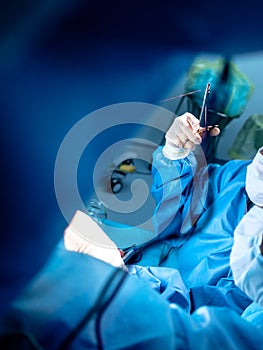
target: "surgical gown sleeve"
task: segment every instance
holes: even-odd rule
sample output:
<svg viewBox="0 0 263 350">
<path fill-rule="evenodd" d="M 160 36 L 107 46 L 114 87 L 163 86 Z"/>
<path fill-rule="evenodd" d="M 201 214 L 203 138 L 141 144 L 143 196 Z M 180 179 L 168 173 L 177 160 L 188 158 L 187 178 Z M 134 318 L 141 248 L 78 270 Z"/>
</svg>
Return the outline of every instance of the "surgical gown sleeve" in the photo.
<svg viewBox="0 0 263 350">
<path fill-rule="evenodd" d="M 156 202 L 156 206 L 153 218 L 153 222 L 156 232 L 160 238 L 174 237 L 193 232 L 200 217 L 207 223 L 212 221 L 213 217 L 222 218 L 218 231 L 227 228 L 227 233 L 233 235 L 233 231 L 244 214 L 246 209 L 247 196 L 244 189 L 245 183 L 246 169 L 248 162 L 237 160 L 230 161 L 226 164 L 222 166 L 218 164 L 201 165 L 192 151 L 186 158 L 175 160 L 170 160 L 164 157 L 161 146 L 155 150 L 153 157 L 153 164 L 152 171 L 153 177 L 152 190 L 152 194 Z"/>
<path fill-rule="evenodd" d="M 171 160 L 163 156 L 162 147 L 159 147 L 153 154 L 152 172 L 153 176 L 152 191 L 156 204 L 155 214 L 153 218 L 153 223 L 157 232 L 160 237 L 165 237 L 171 234 L 180 235 L 182 229 L 183 219 L 185 216 L 185 208 L 189 206 L 193 185 L 193 179 L 197 165 L 196 160 L 192 153 L 186 158 L 175 160 Z"/>
</svg>

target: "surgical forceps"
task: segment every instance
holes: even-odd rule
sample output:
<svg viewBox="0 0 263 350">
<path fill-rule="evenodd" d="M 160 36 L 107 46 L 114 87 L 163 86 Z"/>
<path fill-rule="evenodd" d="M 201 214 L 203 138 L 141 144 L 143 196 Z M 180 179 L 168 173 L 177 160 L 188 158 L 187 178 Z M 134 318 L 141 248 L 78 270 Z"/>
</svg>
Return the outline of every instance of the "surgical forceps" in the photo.
<svg viewBox="0 0 263 350">
<path fill-rule="evenodd" d="M 207 109 L 208 99 L 210 92 L 210 82 L 208 82 L 206 86 L 206 88 L 204 94 L 202 105 L 199 117 L 200 124 L 200 126 L 203 118 L 204 116 L 204 126 L 206 129 L 207 125 Z"/>
<path fill-rule="evenodd" d="M 218 127 L 218 125 L 208 126 L 207 125 L 207 110 L 208 100 L 210 92 L 210 88 L 211 86 L 209 81 L 206 86 L 206 88 L 204 94 L 202 105 L 199 117 L 200 125 L 200 127 L 205 127 L 204 128 L 202 131 L 199 127 L 199 129 L 197 132 L 200 136 L 204 135 L 207 131 L 211 131 L 213 128 Z M 203 121 L 204 118 L 204 123 Z M 202 125 L 203 123 L 203 126 Z"/>
</svg>

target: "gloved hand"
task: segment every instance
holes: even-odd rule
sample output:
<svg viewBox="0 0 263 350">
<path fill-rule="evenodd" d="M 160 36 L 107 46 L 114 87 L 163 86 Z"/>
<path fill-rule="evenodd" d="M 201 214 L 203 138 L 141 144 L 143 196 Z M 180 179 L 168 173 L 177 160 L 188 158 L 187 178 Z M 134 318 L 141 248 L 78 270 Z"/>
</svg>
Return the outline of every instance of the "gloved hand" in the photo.
<svg viewBox="0 0 263 350">
<path fill-rule="evenodd" d="M 163 148 L 163 153 L 166 158 L 173 160 L 183 158 L 187 156 L 191 150 L 194 150 L 195 146 L 202 142 L 202 136 L 205 132 L 205 128 L 200 127 L 200 121 L 192 114 L 187 112 L 180 116 L 175 118 L 175 119 L 165 135 L 166 142 Z M 207 127 L 212 129 L 208 132 L 212 136 L 217 136 L 220 132 L 219 128 Z"/>
<path fill-rule="evenodd" d="M 94 257 L 114 266 L 127 270 L 120 253 L 116 245 L 105 233 L 100 227 L 97 223 L 84 213 L 78 210 L 71 221 L 69 225 L 66 229 L 64 233 L 64 244 L 66 249 L 72 251 L 83 253 Z"/>
</svg>

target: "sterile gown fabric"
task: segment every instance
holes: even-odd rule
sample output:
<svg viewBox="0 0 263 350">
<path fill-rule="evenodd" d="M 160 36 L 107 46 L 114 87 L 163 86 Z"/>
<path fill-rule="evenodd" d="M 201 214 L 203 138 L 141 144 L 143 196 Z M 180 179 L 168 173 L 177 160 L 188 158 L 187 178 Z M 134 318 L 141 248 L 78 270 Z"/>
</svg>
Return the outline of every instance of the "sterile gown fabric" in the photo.
<svg viewBox="0 0 263 350">
<path fill-rule="evenodd" d="M 142 258 L 138 264 L 145 266 L 163 266 L 177 268 L 180 272 L 184 282 L 188 288 L 206 285 L 216 285 L 221 278 L 226 278 L 229 273 L 229 258 L 232 247 L 234 230 L 246 212 L 248 198 L 245 190 L 246 168 L 250 161 L 233 160 L 222 166 L 217 164 L 210 164 L 205 168 L 198 168 L 193 152 L 186 158 L 173 161 L 165 158 L 162 152 L 162 147 L 158 147 L 153 155 L 153 176 L 152 193 L 156 201 L 156 208 L 153 218 L 155 228 L 161 240 L 143 251 Z M 164 250 L 164 241 L 170 251 L 163 260 L 161 255 Z"/>
<path fill-rule="evenodd" d="M 156 267 L 151 272 L 157 278 L 162 280 L 162 267 L 177 269 L 191 296 L 191 312 L 203 305 L 211 305 L 231 308 L 241 315 L 253 301 L 235 285 L 230 267 L 230 255 L 233 243 L 233 232 L 247 210 L 248 198 L 245 189 L 246 170 L 250 161 L 233 160 L 223 166 L 216 164 L 210 164 L 206 167 L 198 167 L 195 154 L 191 153 L 185 158 L 172 161 L 163 156 L 162 147 L 158 147 L 153 155 L 153 176 L 152 193 L 156 201 L 156 208 L 153 219 L 156 230 L 160 240 L 143 250 L 141 260 L 136 263 L 133 272 L 138 269 L 137 277 L 148 279 L 149 267 Z M 140 273 L 143 265 L 147 270 L 147 274 Z"/>
<path fill-rule="evenodd" d="M 251 201 L 255 204 L 261 207 L 263 207 L 263 145 L 258 151 L 251 164 L 247 167 L 246 184 L 246 191 Z"/>
<path fill-rule="evenodd" d="M 248 162 L 240 161 L 232 161 L 223 166 L 210 164 L 207 169 L 199 167 L 192 152 L 187 158 L 175 161 L 169 161 L 163 156 L 161 146 L 153 154 L 153 184 L 152 191 L 157 203 L 154 219 L 154 223 L 160 239 L 143 250 L 141 260 L 128 266 L 129 272 L 118 269 L 104 262 L 81 253 L 66 251 L 62 243 L 58 246 L 45 266 L 28 286 L 22 295 L 14 301 L 1 328 L 2 339 L 5 343 L 18 341 L 23 337 L 24 341 L 36 344 L 43 349 L 156 349 L 245 350 L 250 349 L 263 350 L 263 309 L 235 285 L 229 263 L 230 254 L 233 242 L 233 232 L 247 210 L 247 197 L 244 186 Z M 11 349 L 17 348 L 13 343 Z"/>
<path fill-rule="evenodd" d="M 260 248 L 263 238 L 263 209 L 256 206 L 253 206 L 243 218 L 235 230 L 233 250 L 232 249 L 230 262 L 235 282 L 240 288 L 242 290 L 263 308 L 263 256 L 261 253 Z"/>
<path fill-rule="evenodd" d="M 148 284 L 126 272 L 94 258 L 80 253 L 66 251 L 61 243 L 55 250 L 43 269 L 38 274 L 19 297 L 12 304 L 0 329 L 0 344 L 2 349 L 20 349 L 21 338 L 26 349 L 72 349 L 76 350 L 99 349 L 143 349 L 156 350 L 163 349 L 232 350 L 263 350 L 262 337 L 263 328 L 262 324 L 254 325 L 232 310 L 221 307 L 208 307 L 204 306 L 196 310 L 192 315 L 177 304 L 170 303 Z"/>
</svg>

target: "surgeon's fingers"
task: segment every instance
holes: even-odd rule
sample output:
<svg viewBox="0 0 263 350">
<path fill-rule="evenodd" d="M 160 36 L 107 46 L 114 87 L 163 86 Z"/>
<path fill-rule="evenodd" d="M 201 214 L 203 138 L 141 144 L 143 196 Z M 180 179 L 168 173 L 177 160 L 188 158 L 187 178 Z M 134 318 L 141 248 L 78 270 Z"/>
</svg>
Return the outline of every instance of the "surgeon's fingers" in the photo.
<svg viewBox="0 0 263 350">
<path fill-rule="evenodd" d="M 177 145 L 177 147 L 184 148 L 184 149 L 193 150 L 195 148 L 195 144 L 191 141 L 185 133 L 182 132 L 176 136 L 174 140 L 174 145 Z"/>
<path fill-rule="evenodd" d="M 202 140 L 201 135 L 198 134 L 198 130 L 200 129 L 200 122 L 195 116 L 190 113 L 184 113 L 183 115 L 176 117 L 171 126 L 168 130 L 165 136 L 167 143 L 171 146 L 177 148 L 182 148 L 192 150 L 195 148 L 195 144 L 200 144 Z"/>
<path fill-rule="evenodd" d="M 172 146 L 186 149 L 190 149 L 191 150 L 195 148 L 195 144 L 189 140 L 186 136 L 182 135 L 179 137 L 174 138 L 171 142 L 169 139 L 170 146 L 171 144 Z"/>
<path fill-rule="evenodd" d="M 220 134 L 220 130 L 219 127 L 215 126 L 210 129 L 208 129 L 209 133 L 209 135 L 215 137 L 219 135 Z"/>
<path fill-rule="evenodd" d="M 195 144 L 189 140 L 188 136 L 184 133 L 181 130 L 180 134 L 179 132 L 176 134 L 172 136 L 170 135 L 172 134 L 166 134 L 166 141 L 168 141 L 171 146 L 178 148 L 183 148 L 191 150 L 195 148 Z"/>
<path fill-rule="evenodd" d="M 185 140 L 187 140 L 187 137 L 183 134 L 177 134 L 172 137 L 168 137 L 170 136 L 166 135 L 166 139 L 169 143 L 172 146 L 177 148 L 180 147 L 178 148 L 183 148 L 183 143 L 184 145 Z"/>
<path fill-rule="evenodd" d="M 196 132 L 200 129 L 200 125 L 199 121 L 195 116 L 190 113 L 185 113 L 185 114 L 180 117 L 179 117 L 178 121 L 180 132 L 180 138 L 185 141 L 187 138 L 191 144 L 200 144 L 202 140 L 201 136 Z"/>
<path fill-rule="evenodd" d="M 196 146 L 197 145 L 188 139 L 186 139 L 182 144 L 182 148 L 189 150 L 194 150 Z"/>
<path fill-rule="evenodd" d="M 219 135 L 220 134 L 220 130 L 218 126 L 216 125 L 214 126 L 208 126 L 207 128 L 201 127 L 199 128 L 198 132 L 201 137 L 205 135 L 206 131 L 210 134 L 208 135 L 215 137 Z"/>
</svg>

